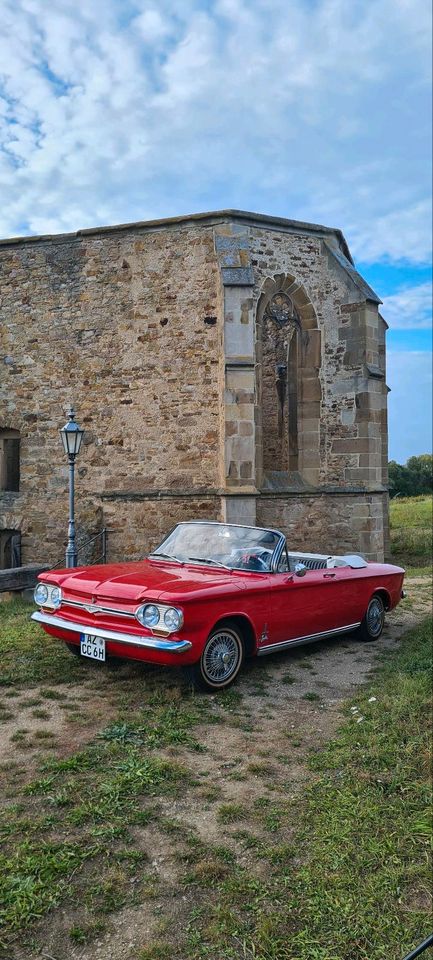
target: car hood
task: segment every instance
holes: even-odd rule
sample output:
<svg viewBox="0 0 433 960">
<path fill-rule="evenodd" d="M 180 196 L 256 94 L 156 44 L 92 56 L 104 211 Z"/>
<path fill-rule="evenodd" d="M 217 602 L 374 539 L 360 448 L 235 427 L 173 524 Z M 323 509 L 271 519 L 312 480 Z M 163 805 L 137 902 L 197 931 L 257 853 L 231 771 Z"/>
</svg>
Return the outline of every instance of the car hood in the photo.
<svg viewBox="0 0 433 960">
<path fill-rule="evenodd" d="M 91 599 L 95 603 L 102 601 L 138 602 L 145 599 L 150 599 L 178 603 L 201 594 L 215 594 L 236 591 L 244 587 L 243 579 L 220 568 L 209 569 L 191 564 L 179 565 L 168 562 L 144 560 L 136 563 L 129 563 L 91 566 L 70 570 L 48 571 L 40 575 L 39 580 L 58 584 L 67 597 Z"/>
</svg>

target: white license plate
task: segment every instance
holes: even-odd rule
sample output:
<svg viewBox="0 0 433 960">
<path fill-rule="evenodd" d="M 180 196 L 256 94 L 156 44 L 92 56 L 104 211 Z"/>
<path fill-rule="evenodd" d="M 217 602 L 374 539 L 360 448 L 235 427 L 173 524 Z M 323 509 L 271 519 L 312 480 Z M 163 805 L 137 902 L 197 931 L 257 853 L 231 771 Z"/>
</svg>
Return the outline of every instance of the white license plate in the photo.
<svg viewBox="0 0 433 960">
<path fill-rule="evenodd" d="M 92 635 L 82 634 L 80 638 L 80 647 L 81 655 L 93 659 L 104 662 L 106 658 L 105 653 L 105 640 L 97 636 Z"/>
</svg>

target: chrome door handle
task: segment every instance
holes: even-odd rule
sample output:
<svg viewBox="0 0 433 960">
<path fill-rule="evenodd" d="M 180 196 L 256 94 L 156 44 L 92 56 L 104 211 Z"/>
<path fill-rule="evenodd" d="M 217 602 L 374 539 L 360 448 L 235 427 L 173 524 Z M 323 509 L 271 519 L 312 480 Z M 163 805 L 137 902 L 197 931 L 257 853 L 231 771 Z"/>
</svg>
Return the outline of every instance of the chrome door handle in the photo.
<svg viewBox="0 0 433 960">
<path fill-rule="evenodd" d="M 337 575 L 334 573 L 325 573 L 324 576 L 324 578 L 329 578 L 327 579 L 333 578 Z"/>
</svg>

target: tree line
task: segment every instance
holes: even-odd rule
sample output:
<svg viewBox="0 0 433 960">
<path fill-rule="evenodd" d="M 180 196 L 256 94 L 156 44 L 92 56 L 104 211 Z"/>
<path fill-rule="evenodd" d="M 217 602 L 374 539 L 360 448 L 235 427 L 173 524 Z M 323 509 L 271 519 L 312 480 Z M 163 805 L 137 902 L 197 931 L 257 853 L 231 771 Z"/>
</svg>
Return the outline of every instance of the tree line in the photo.
<svg viewBox="0 0 433 960">
<path fill-rule="evenodd" d="M 422 454 L 424 455 L 413 456 L 408 459 L 406 464 L 402 465 L 394 461 L 390 461 L 388 466 L 389 472 L 389 488 L 391 498 L 397 495 L 406 496 L 414 496 L 433 492 L 433 458 L 432 454 Z"/>
</svg>

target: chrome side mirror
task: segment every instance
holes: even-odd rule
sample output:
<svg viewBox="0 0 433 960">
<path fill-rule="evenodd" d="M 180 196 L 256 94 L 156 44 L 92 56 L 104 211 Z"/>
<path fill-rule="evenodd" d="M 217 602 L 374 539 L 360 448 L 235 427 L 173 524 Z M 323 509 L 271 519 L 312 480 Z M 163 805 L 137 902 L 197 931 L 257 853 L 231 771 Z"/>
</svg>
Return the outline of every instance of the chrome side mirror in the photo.
<svg viewBox="0 0 433 960">
<path fill-rule="evenodd" d="M 296 563 L 294 571 L 296 576 L 301 577 L 305 576 L 308 568 L 303 564 L 303 563 L 300 562 Z"/>
</svg>

